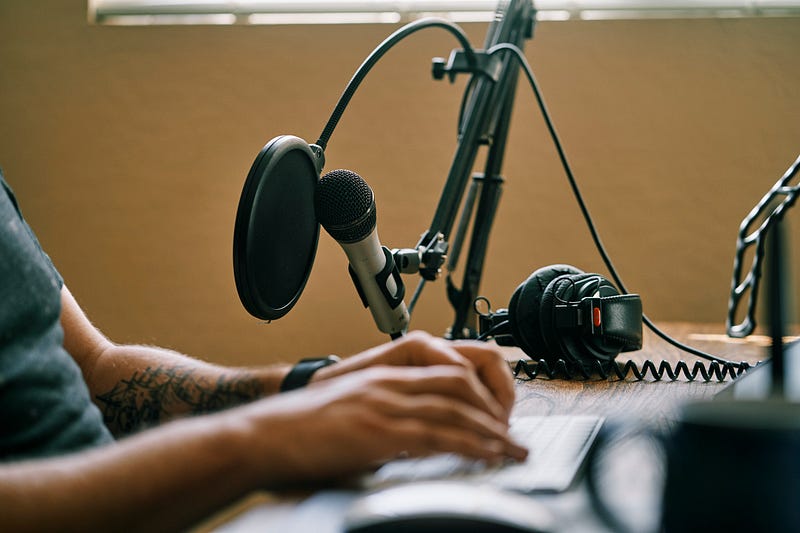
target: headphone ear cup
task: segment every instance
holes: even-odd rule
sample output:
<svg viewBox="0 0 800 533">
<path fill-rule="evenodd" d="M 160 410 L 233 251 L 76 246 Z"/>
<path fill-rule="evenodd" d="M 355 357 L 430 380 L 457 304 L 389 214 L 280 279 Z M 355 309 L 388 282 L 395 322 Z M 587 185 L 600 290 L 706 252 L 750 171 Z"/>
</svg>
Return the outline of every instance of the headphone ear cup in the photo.
<svg viewBox="0 0 800 533">
<path fill-rule="evenodd" d="M 556 306 L 562 304 L 579 305 L 584 299 L 596 296 L 607 298 L 620 295 L 617 289 L 611 282 L 599 275 L 591 274 L 564 276 L 554 279 L 542 295 L 540 314 L 543 338 L 550 351 L 560 351 L 565 360 L 587 367 L 597 362 L 610 362 L 616 357 L 624 346 L 625 340 L 618 335 L 594 334 L 586 332 L 563 330 L 559 331 L 555 326 Z M 633 323 L 625 329 L 633 328 Z M 639 322 L 639 332 L 641 329 L 641 322 Z"/>
<path fill-rule="evenodd" d="M 566 337 L 561 335 L 555 325 L 555 305 L 560 302 L 575 302 L 584 296 L 579 293 L 579 283 L 588 278 L 596 278 L 597 274 L 580 273 L 576 274 L 559 276 L 550 283 L 542 295 L 540 307 L 540 321 L 542 332 L 542 337 L 548 350 L 568 360 L 579 363 L 583 357 L 572 342 L 567 342 Z"/>
<path fill-rule="evenodd" d="M 533 359 L 541 358 L 551 362 L 564 355 L 560 353 L 553 353 L 544 338 L 541 316 L 542 299 L 547 289 L 556 278 L 567 275 L 584 274 L 581 270 L 568 265 L 558 264 L 538 269 L 515 290 L 509 302 L 509 320 L 513 338 L 522 350 Z"/>
</svg>

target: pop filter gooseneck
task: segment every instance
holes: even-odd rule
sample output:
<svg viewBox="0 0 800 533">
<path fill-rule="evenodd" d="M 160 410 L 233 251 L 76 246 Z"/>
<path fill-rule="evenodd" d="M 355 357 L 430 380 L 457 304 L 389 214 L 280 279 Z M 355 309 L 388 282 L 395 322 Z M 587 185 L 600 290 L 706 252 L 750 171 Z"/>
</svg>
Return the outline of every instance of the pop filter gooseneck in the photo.
<svg viewBox="0 0 800 533">
<path fill-rule="evenodd" d="M 351 99 L 365 77 L 378 61 L 395 45 L 408 36 L 422 29 L 433 27 L 443 28 L 453 34 L 463 47 L 466 60 L 470 66 L 477 64 L 472 46 L 463 30 L 448 20 L 432 17 L 415 21 L 405 25 L 394 32 L 375 48 L 358 68 L 346 86 L 335 107 L 316 144 L 324 151 L 332 134 Z"/>
</svg>

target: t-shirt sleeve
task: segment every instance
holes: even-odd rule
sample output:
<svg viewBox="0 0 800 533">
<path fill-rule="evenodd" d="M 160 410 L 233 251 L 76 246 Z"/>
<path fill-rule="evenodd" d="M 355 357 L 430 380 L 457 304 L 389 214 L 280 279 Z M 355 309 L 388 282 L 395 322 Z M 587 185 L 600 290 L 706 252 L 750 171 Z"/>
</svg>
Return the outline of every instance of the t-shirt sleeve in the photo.
<svg viewBox="0 0 800 533">
<path fill-rule="evenodd" d="M 36 248 L 41 255 L 45 263 L 51 270 L 58 283 L 59 288 L 63 287 L 64 281 L 62 276 L 53 263 L 48 254 L 44 251 L 35 234 L 26 221 L 20 209 L 15 195 L 10 187 L 6 182 L 4 178 L 2 169 L 0 169 L 0 185 L 5 191 L 12 203 L 22 224 Z"/>
</svg>

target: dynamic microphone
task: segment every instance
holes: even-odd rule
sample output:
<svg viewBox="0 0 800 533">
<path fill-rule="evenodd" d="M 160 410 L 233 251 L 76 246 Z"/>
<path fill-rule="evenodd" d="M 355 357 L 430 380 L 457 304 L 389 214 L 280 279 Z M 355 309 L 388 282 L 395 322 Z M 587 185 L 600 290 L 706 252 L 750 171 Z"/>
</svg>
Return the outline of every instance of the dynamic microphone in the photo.
<svg viewBox="0 0 800 533">
<path fill-rule="evenodd" d="M 409 323 L 409 314 L 404 301 L 405 288 L 391 251 L 380 244 L 377 232 L 376 208 L 373 191 L 365 181 L 355 172 L 339 169 L 326 173 L 317 183 L 314 200 L 315 211 L 318 221 L 329 234 L 341 245 L 349 260 L 349 271 L 364 306 L 369 308 L 379 330 L 396 338 L 402 335 Z"/>
</svg>

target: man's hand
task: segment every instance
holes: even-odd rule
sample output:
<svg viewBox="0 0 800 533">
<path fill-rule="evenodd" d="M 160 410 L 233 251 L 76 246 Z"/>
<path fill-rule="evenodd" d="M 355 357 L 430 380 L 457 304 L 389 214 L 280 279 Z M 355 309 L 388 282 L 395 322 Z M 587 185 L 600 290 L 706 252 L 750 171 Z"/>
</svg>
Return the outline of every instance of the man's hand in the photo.
<svg viewBox="0 0 800 533">
<path fill-rule="evenodd" d="M 333 479 L 359 473 L 399 456 L 423 456 L 441 452 L 451 452 L 492 463 L 510 459 L 523 460 L 528 452 L 510 439 L 506 422 L 498 419 L 503 410 L 479 379 L 470 364 L 457 364 L 435 364 L 427 367 L 379 365 L 321 381 L 305 388 L 269 398 L 242 408 L 254 425 L 259 444 L 253 448 L 254 462 L 267 486 L 274 487 Z M 449 353 L 437 343 L 437 350 Z"/>
<path fill-rule="evenodd" d="M 482 386 L 473 388 L 485 390 L 475 392 L 483 397 L 492 415 L 499 420 L 507 422 L 514 403 L 514 390 L 513 379 L 507 364 L 500 353 L 487 344 L 471 341 L 448 341 L 420 331 L 415 331 L 393 342 L 378 346 L 318 371 L 312 378 L 311 383 L 319 382 L 354 371 L 377 366 L 411 366 L 424 367 L 440 365 L 453 365 L 472 371 Z"/>
</svg>

